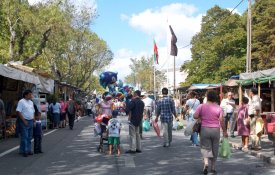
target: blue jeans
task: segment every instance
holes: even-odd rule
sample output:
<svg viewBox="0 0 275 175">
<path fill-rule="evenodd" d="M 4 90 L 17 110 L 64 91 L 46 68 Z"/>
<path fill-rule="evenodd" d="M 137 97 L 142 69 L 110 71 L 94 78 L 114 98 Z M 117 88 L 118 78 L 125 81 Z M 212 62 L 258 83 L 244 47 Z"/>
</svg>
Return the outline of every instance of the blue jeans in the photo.
<svg viewBox="0 0 275 175">
<path fill-rule="evenodd" d="M 20 144 L 19 153 L 28 153 L 32 152 L 32 146 L 31 142 L 33 135 L 33 120 L 27 120 L 28 124 L 27 126 L 25 125 L 21 119 L 20 120 L 20 124 L 19 122 L 20 130 L 20 136 L 21 136 L 20 140 Z"/>
<path fill-rule="evenodd" d="M 197 145 L 199 145 L 198 134 L 197 132 L 194 132 L 191 136 L 190 140 L 192 141 L 192 144 Z M 193 118 L 193 114 L 191 112 L 188 117 L 188 122 L 190 122 L 196 119 Z"/>
<path fill-rule="evenodd" d="M 197 145 L 199 145 L 198 137 L 198 133 L 196 132 L 194 132 L 191 136 L 190 140 L 192 141 L 192 144 Z"/>
</svg>

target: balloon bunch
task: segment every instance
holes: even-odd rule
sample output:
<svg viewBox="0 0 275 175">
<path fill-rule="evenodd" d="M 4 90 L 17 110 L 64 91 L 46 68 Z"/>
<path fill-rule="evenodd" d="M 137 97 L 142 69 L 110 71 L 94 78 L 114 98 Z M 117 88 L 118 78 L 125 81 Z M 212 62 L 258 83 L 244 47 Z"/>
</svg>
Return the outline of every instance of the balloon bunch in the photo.
<svg viewBox="0 0 275 175">
<path fill-rule="evenodd" d="M 125 87 L 122 81 L 123 80 L 119 80 L 117 84 L 117 74 L 119 73 L 116 73 L 108 71 L 100 74 L 99 80 L 100 82 L 100 84 L 105 90 L 108 86 L 109 92 L 109 94 L 116 98 L 123 100 L 133 89 L 133 88 L 128 86 L 127 84 Z"/>
</svg>

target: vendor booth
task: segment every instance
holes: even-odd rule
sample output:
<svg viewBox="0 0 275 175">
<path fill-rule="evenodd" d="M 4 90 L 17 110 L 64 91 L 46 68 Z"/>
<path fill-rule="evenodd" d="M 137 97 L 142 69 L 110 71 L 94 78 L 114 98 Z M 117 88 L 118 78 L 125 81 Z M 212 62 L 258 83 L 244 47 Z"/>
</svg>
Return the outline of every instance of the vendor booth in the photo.
<svg viewBox="0 0 275 175">
<path fill-rule="evenodd" d="M 40 110 L 40 99 L 41 93 L 47 94 L 48 93 L 53 93 L 54 86 L 54 82 L 52 79 L 44 77 L 34 72 L 34 69 L 23 66 L 21 64 L 19 69 L 16 65 L 4 65 L 0 64 L 0 91 L 2 98 L 5 107 L 6 115 L 2 117 L 0 122 L 1 126 L 0 133 L 0 138 L 12 136 L 16 134 L 16 121 L 17 117 L 16 112 L 16 106 L 18 101 L 22 98 L 22 94 L 25 89 L 31 89 L 33 93 L 34 98 L 33 100 L 36 105 Z M 47 117 L 42 115 L 42 121 L 43 125 L 47 125 Z"/>
</svg>

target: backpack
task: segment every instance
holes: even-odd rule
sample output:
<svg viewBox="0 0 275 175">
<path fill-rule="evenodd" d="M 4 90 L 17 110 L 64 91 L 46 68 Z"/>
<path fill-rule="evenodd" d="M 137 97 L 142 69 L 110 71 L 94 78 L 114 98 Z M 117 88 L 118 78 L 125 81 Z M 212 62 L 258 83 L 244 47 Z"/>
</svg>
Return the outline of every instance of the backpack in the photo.
<svg viewBox="0 0 275 175">
<path fill-rule="evenodd" d="M 69 101 L 68 106 L 68 113 L 72 115 L 75 114 L 75 109 L 74 102 L 73 101 Z"/>
</svg>

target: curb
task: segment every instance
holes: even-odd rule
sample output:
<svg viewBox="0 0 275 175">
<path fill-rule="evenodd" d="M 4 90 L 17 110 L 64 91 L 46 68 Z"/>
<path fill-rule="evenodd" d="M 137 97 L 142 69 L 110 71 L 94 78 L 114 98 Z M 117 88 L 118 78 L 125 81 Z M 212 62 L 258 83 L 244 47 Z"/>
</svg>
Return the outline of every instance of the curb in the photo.
<svg viewBox="0 0 275 175">
<path fill-rule="evenodd" d="M 261 152 L 250 150 L 246 153 L 253 156 L 259 159 L 260 159 L 266 163 L 270 164 L 275 165 L 275 156 L 271 156 L 271 157 L 267 155 L 266 155 Z M 232 148 L 235 148 L 233 149 L 239 150 L 238 148 L 242 146 L 240 144 L 229 141 L 230 144 Z"/>
</svg>

